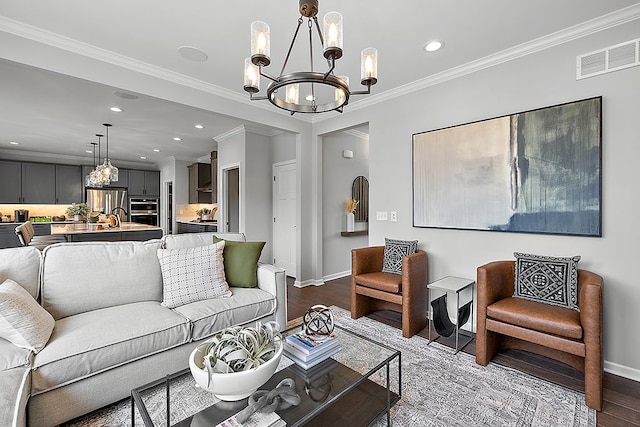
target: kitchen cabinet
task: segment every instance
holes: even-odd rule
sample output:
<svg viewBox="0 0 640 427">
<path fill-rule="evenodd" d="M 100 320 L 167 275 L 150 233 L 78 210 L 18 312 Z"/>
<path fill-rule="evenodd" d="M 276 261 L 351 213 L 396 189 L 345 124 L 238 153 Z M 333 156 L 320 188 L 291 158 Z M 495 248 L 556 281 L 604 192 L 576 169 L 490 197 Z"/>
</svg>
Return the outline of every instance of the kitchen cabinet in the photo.
<svg viewBox="0 0 640 427">
<path fill-rule="evenodd" d="M 21 203 L 36 204 L 56 204 L 56 192 L 55 179 L 56 173 L 54 164 L 38 163 L 33 163 L 23 162 L 21 171 L 22 183 L 22 198 Z"/>
<path fill-rule="evenodd" d="M 159 197 L 160 193 L 160 173 L 156 171 L 129 170 L 128 183 L 128 192 L 129 196 L 140 196 Z"/>
<path fill-rule="evenodd" d="M 188 166 L 189 180 L 189 195 L 188 199 L 190 204 L 195 203 L 212 204 L 211 179 L 211 165 L 204 163 L 196 163 Z"/>
<path fill-rule="evenodd" d="M 21 163 L 13 161 L 0 160 L 0 203 L 7 204 L 14 204 L 21 203 L 22 192 L 21 183 Z"/>
<path fill-rule="evenodd" d="M 20 224 L 14 223 L 7 223 L 5 224 L 0 224 L 0 249 L 8 248 L 17 247 L 21 246 L 18 238 L 15 233 L 15 228 Z"/>
<path fill-rule="evenodd" d="M 81 166 L 69 165 L 55 165 L 55 192 L 56 204 L 68 204 L 81 202 L 83 199 L 83 191 L 82 170 Z"/>
<path fill-rule="evenodd" d="M 205 223 L 196 223 L 178 222 L 178 234 L 190 233 L 213 232 L 218 232 L 217 224 Z"/>
</svg>

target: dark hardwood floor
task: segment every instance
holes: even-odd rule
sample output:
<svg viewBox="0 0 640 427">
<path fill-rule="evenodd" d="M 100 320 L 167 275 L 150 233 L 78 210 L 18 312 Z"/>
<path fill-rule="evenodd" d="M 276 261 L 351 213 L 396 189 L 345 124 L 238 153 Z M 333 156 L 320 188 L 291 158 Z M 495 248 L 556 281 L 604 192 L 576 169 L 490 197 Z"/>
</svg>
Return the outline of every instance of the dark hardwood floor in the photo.
<svg viewBox="0 0 640 427">
<path fill-rule="evenodd" d="M 613 374 L 605 373 L 604 378 L 604 397 L 603 410 L 597 413 L 597 425 L 604 427 L 640 426 L 640 382 L 633 381 Z M 571 367 L 544 357 L 517 350 L 507 350 L 494 357 L 493 362 L 513 368 L 575 390 L 584 392 L 584 385 L 581 373 Z M 333 305 L 350 310 L 350 278 L 346 277 L 326 282 L 323 286 L 313 286 L 302 288 L 293 287 L 293 278 L 288 280 L 288 313 L 289 321 L 302 316 L 307 309 L 314 304 Z M 400 329 L 401 319 L 399 314 L 385 311 L 372 314 L 369 317 Z M 475 340 L 463 349 L 467 353 L 475 356 Z M 438 339 L 440 343 L 454 347 L 455 339 L 451 337 L 446 339 Z M 427 338 L 429 330 L 426 328 L 418 334 Z"/>
</svg>

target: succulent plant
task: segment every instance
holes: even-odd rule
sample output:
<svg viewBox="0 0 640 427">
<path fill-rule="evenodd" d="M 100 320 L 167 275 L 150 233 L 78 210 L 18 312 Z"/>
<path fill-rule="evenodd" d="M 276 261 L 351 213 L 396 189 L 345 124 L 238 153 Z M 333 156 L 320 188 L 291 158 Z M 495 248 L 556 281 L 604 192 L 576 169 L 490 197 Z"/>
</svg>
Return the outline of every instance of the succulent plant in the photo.
<svg viewBox="0 0 640 427">
<path fill-rule="evenodd" d="M 217 333 L 211 338 L 198 346 L 204 355 L 204 364 L 210 374 L 215 373 L 229 373 L 243 371 L 258 367 L 272 358 L 278 349 L 277 345 L 282 345 L 282 337 L 276 322 L 269 322 L 264 324 L 259 323 L 254 327 L 229 327 Z"/>
</svg>

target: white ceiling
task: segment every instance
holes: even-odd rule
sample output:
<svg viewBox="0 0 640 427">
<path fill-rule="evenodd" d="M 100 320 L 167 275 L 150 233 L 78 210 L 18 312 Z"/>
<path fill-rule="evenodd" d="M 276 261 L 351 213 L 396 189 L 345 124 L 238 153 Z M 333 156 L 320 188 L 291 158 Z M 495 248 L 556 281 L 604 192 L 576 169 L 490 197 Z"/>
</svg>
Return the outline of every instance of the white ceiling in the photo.
<svg viewBox="0 0 640 427">
<path fill-rule="evenodd" d="M 119 63 L 156 67 L 213 85 L 238 97 L 246 97 L 242 87 L 242 62 L 249 53 L 249 30 L 252 20 L 262 20 L 270 24 L 272 63 L 268 73 L 278 75 L 298 18 L 298 0 L 258 0 L 232 1 L 191 0 L 183 2 L 164 0 L 55 0 L 0 0 L 0 43 L 6 47 L 0 50 L 0 155 L 8 150 L 42 152 L 65 156 L 91 156 L 84 153 L 89 143 L 97 140 L 95 133 L 104 131 L 103 122 L 113 123 L 110 133 L 110 157 L 115 160 L 140 162 L 139 156 L 147 156 L 147 162 L 155 163 L 168 156 L 184 159 L 200 158 L 216 146 L 212 139 L 243 124 L 241 120 L 143 95 L 144 88 L 139 88 L 135 101 L 115 96 L 116 88 L 12 62 L 12 51 L 21 45 L 15 41 L 28 38 L 31 42 L 72 46 L 78 51 L 118 58 Z M 327 11 L 336 10 L 344 15 L 344 57 L 338 61 L 336 75 L 348 75 L 358 91 L 360 49 L 373 46 L 379 50 L 379 82 L 372 90 L 378 94 L 410 85 L 415 82 L 543 38 L 550 40 L 555 33 L 571 34 L 571 28 L 588 28 L 593 19 L 606 22 L 606 15 L 631 7 L 637 18 L 639 2 L 627 0 L 481 0 L 455 0 L 356 1 L 320 0 L 319 20 Z M 210 57 L 206 62 L 189 61 L 177 54 L 178 47 L 187 45 L 199 48 Z M 444 50 L 427 54 L 421 49 L 431 39 L 444 40 Z M 308 62 L 307 54 L 297 55 L 295 50 L 289 70 L 293 71 Z M 124 108 L 124 113 L 112 113 L 107 109 L 114 105 Z M 196 123 L 204 124 L 205 130 L 194 129 Z M 21 142 L 19 146 L 9 146 L 9 141 Z M 181 142 L 172 141 L 174 136 L 183 137 Z M 351 106 L 362 98 L 352 97 Z M 262 127 L 268 134 L 274 130 Z"/>
</svg>

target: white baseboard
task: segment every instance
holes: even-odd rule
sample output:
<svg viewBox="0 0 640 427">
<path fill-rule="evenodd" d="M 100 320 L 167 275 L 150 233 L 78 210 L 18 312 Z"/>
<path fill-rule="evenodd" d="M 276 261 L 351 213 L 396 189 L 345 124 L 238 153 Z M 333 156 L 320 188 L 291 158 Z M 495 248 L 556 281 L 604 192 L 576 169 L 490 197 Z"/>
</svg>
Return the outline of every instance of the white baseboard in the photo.
<svg viewBox="0 0 640 427">
<path fill-rule="evenodd" d="M 604 370 L 609 373 L 623 377 L 629 379 L 640 382 L 640 370 L 633 368 L 621 365 L 611 362 L 604 360 Z"/>
<path fill-rule="evenodd" d="M 326 276 L 325 275 L 323 279 L 325 282 L 328 281 L 333 280 L 341 278 L 350 276 L 351 275 L 351 271 L 349 270 L 345 271 L 336 273 Z"/>
<path fill-rule="evenodd" d="M 308 280 L 300 282 L 301 281 L 296 280 L 294 283 L 294 287 L 301 288 L 307 287 L 310 286 L 319 286 L 324 284 L 324 280 Z"/>
</svg>

